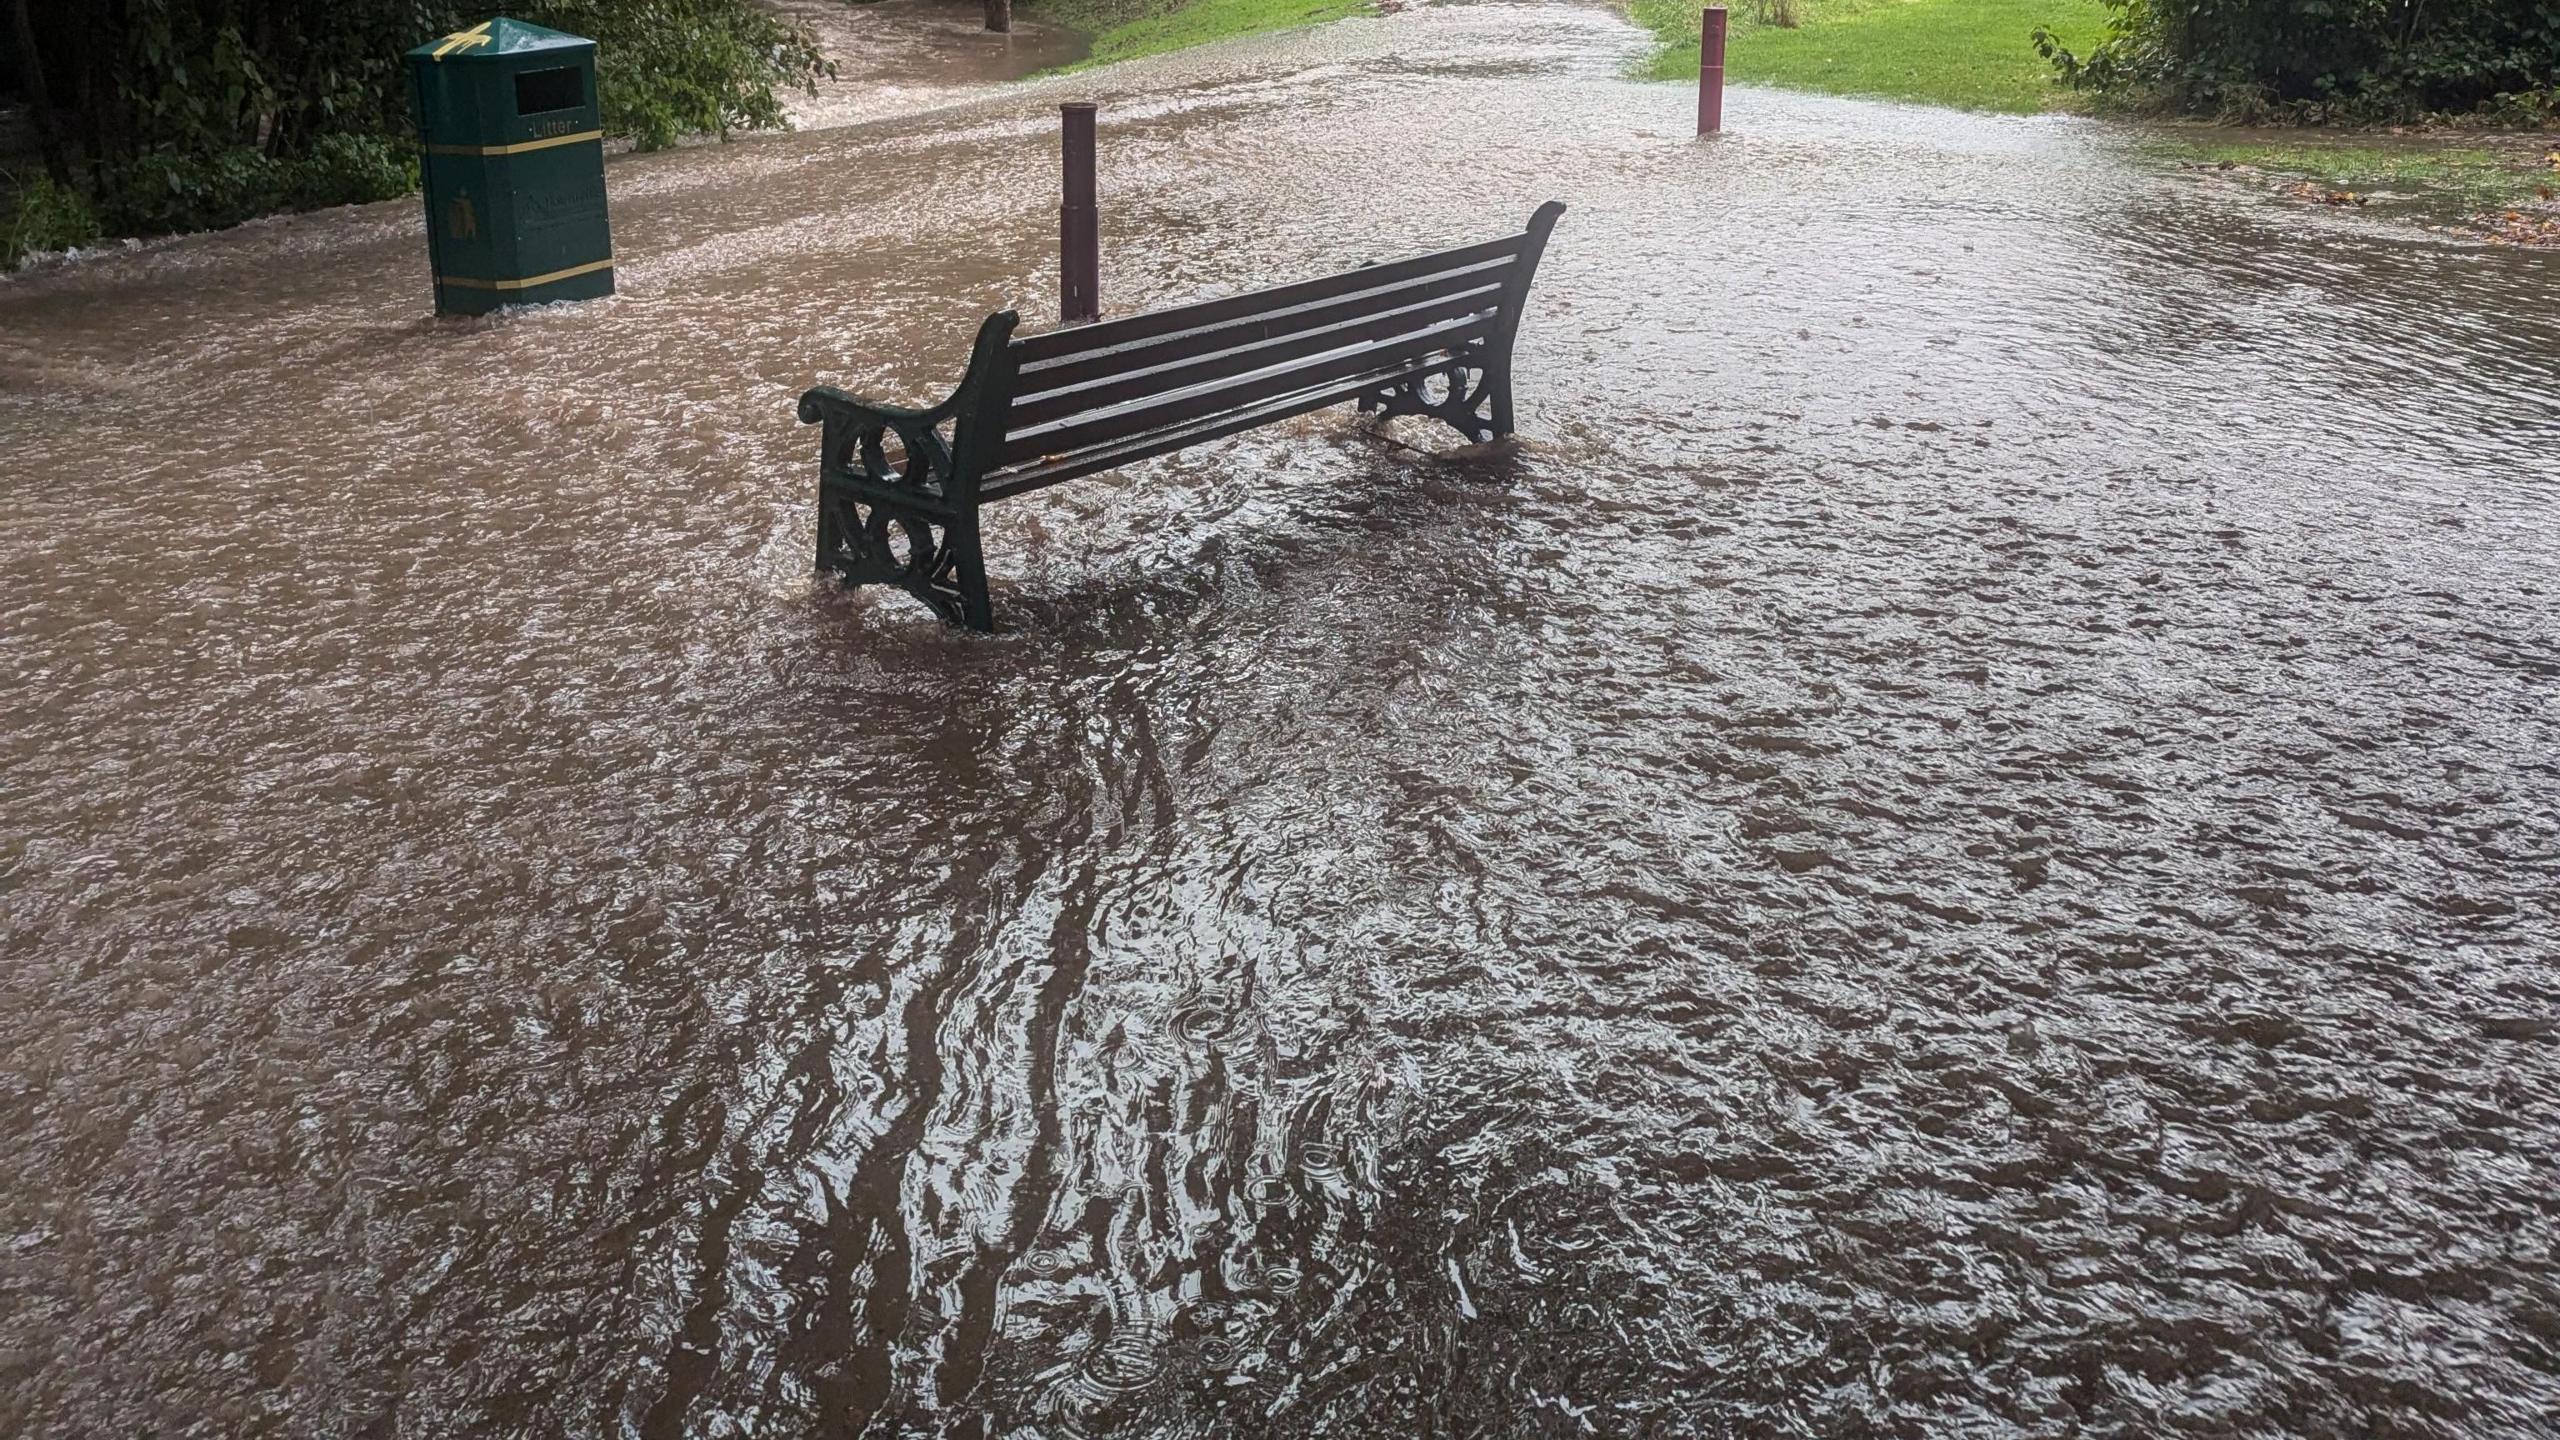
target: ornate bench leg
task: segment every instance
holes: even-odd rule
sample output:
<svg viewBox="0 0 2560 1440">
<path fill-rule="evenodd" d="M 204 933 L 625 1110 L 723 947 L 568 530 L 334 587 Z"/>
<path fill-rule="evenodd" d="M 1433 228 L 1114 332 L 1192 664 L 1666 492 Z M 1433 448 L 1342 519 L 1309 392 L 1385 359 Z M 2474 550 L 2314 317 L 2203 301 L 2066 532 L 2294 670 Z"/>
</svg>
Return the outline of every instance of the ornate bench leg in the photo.
<svg viewBox="0 0 2560 1440">
<path fill-rule="evenodd" d="M 801 403 L 803 421 L 825 420 L 819 467 L 816 570 L 837 575 L 846 586 L 892 584 L 919 598 L 947 622 L 983 632 L 993 630 L 973 488 L 953 485 L 954 457 L 931 412 L 872 407 L 831 392 L 813 390 Z"/>
<path fill-rule="evenodd" d="M 845 505 L 822 477 L 818 492 L 816 540 L 813 567 L 818 574 L 843 573 L 834 558 L 846 545 L 844 513 Z"/>
<path fill-rule="evenodd" d="M 952 557 L 954 580 L 960 604 L 959 621 L 969 629 L 982 633 L 993 633 L 992 607 L 988 595 L 977 516 L 972 512 L 948 527 L 946 546 Z"/>
<path fill-rule="evenodd" d="M 934 608 L 934 614 L 975 631 L 996 629 L 996 612 L 986 598 L 986 558 L 978 549 L 978 517 L 949 520 L 887 504 L 830 484 L 819 484 L 817 511 L 817 570 L 830 572 L 847 584 L 893 584 Z"/>
<path fill-rule="evenodd" d="M 1411 415 L 1437 419 L 1459 431 L 1469 442 L 1482 443 L 1510 432 L 1510 401 L 1507 373 L 1471 355 L 1453 361 L 1445 367 L 1360 397 L 1359 411 L 1385 419 Z"/>
<path fill-rule="evenodd" d="M 917 597 L 946 621 L 985 633 L 994 629 L 975 515 L 952 521 L 898 507 L 828 484 L 821 487 L 818 569 L 837 575 L 845 585 L 891 584 Z"/>
</svg>

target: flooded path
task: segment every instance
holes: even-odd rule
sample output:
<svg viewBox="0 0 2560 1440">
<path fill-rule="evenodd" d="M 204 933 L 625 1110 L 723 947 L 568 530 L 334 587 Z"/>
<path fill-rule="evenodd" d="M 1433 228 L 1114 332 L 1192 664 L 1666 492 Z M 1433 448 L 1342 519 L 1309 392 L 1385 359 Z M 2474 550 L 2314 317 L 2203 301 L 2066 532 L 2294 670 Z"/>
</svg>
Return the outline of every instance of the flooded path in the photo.
<svg viewBox="0 0 2560 1440">
<path fill-rule="evenodd" d="M 765 6 L 810 34 L 838 72 L 817 82 L 815 94 L 786 94 L 785 110 L 798 130 L 833 128 L 987 98 L 1009 83 L 1086 57 L 1088 40 L 1074 32 L 1017 17 L 1009 34 L 988 33 L 980 5 L 963 0 L 759 0 Z"/>
<path fill-rule="evenodd" d="M 2453 246 L 2179 184 L 2104 128 L 1738 91 L 1723 143 L 1686 139 L 1687 94 L 1617 79 L 1641 38 L 1600 9 L 1489 3 L 1424 9 L 1125 68 L 924 118 L 617 160 L 618 299 L 462 325 L 430 324 L 414 203 L 282 219 L 0 285 L 0 683 L 0 1432 L 16 1435 L 2547 1435 L 2560 1408 L 2560 604 L 2554 259 Z M 1002 637 L 953 634 L 903 598 L 836 595 L 807 577 L 814 440 L 790 414 L 805 384 L 938 396 L 988 309 L 1053 315 L 1053 105 L 1096 90 L 1105 105 L 1105 305 L 1144 307 L 1510 230 L 1543 198 L 1568 201 L 1521 342 L 1522 455 L 1426 463 L 1332 414 L 1040 495 L 990 519 Z"/>
</svg>

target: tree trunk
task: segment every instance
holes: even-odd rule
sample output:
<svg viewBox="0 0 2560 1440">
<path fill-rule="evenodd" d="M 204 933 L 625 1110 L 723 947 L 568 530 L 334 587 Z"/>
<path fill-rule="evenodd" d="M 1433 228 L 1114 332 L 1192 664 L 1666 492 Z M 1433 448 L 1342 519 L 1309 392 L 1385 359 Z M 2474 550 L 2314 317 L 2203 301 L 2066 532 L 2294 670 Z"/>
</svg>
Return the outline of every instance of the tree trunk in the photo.
<svg viewBox="0 0 2560 1440">
<path fill-rule="evenodd" d="M 983 0 L 985 27 L 990 32 L 1009 33 L 1011 26 L 1011 0 Z M 23 7 L 24 0 L 18 0 Z"/>
<path fill-rule="evenodd" d="M 58 131 L 45 76 L 43 60 L 38 52 L 27 0 L 11 0 L 11 19 L 20 69 L 45 168 L 54 182 L 68 189 L 74 184 L 68 160 Z"/>
</svg>

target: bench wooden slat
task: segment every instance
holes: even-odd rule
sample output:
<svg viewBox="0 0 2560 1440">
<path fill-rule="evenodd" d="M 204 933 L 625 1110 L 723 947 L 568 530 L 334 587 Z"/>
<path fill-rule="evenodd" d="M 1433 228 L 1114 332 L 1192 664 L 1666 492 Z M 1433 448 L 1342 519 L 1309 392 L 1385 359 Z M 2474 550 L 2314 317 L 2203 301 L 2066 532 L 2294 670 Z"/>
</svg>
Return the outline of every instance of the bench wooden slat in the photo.
<svg viewBox="0 0 2560 1440">
<path fill-rule="evenodd" d="M 1021 431 L 1089 411 L 1095 411 L 1366 341 L 1382 341 L 1447 320 L 1497 311 L 1502 287 L 1495 283 L 1432 298 L 1381 313 L 1357 316 L 1319 328 L 1267 337 L 1255 324 L 1221 328 L 1215 333 L 1233 342 L 1219 352 L 1170 358 L 1141 372 L 1026 397 L 1018 394 L 1008 414 L 1008 432 Z"/>
<path fill-rule="evenodd" d="M 1065 422 L 1008 435 L 999 457 L 1000 466 L 1048 455 L 1063 455 L 1095 445 L 1201 418 L 1216 411 L 1250 405 L 1312 385 L 1367 373 L 1388 371 L 1428 355 L 1444 354 L 1487 336 L 1494 316 L 1485 313 L 1326 353 L 1313 358 L 1270 367 L 1206 387 L 1185 389 Z"/>
<path fill-rule="evenodd" d="M 1019 495 L 1094 473 L 1117 468 L 1342 403 L 1380 387 L 1431 374 L 1446 362 L 1435 357 L 1403 367 L 1331 382 L 1280 396 L 1242 410 L 1215 413 L 1200 422 L 1156 431 L 1040 463 L 991 474 L 982 484 L 981 500 L 990 501 Z"/>
<path fill-rule="evenodd" d="M 1163 365 L 1192 356 L 1209 354 L 1262 338 L 1275 337 L 1389 311 L 1434 298 L 1490 288 L 1497 290 L 1508 281 L 1513 261 L 1502 259 L 1435 275 L 1400 281 L 1349 295 L 1248 315 L 1221 323 L 1054 360 L 1018 372 L 1015 394 L 1017 403 L 1102 378 Z"/>
<path fill-rule="evenodd" d="M 1011 341 L 1016 362 L 1027 369 L 1042 361 L 1099 350 L 1402 282 L 1519 254 L 1526 237 L 1515 235 L 1487 242 L 1255 292 L 1094 324 L 1061 329 Z"/>
</svg>

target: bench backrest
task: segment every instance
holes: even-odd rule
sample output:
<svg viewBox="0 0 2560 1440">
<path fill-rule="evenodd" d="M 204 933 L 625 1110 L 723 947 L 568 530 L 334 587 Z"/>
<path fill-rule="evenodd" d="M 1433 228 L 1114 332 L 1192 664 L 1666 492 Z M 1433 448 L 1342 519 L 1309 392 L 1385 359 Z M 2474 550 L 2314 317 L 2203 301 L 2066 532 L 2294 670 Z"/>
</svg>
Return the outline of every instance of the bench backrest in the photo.
<svg viewBox="0 0 2560 1440">
<path fill-rule="evenodd" d="M 1001 441 L 991 445 L 993 468 L 1066 454 L 1252 407 L 1464 349 L 1478 349 L 1493 363 L 1506 363 L 1524 294 L 1561 205 L 1542 205 L 1523 234 L 1266 290 L 1007 341 Z"/>
</svg>

